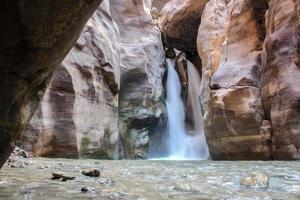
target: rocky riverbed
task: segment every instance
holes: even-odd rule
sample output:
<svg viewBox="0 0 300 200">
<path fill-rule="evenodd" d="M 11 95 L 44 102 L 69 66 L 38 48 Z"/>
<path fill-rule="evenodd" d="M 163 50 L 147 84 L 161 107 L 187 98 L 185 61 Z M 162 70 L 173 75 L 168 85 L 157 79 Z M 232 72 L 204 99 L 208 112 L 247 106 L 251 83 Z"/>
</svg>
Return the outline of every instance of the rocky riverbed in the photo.
<svg viewBox="0 0 300 200">
<path fill-rule="evenodd" d="M 300 162 L 240 162 L 186 161 L 174 161 L 148 160 L 142 161 L 134 160 L 122 160 L 118 161 L 100 160 L 44 159 L 46 158 L 18 158 L 14 163 L 13 167 L 7 163 L 0 171 L 0 199 L 8 200 L 13 199 L 117 199 L 147 199 L 151 200 L 160 199 L 300 199 Z M 269 181 L 264 183 L 251 186 L 247 186 L 243 185 L 243 180 L 251 180 L 257 176 L 257 172 L 262 181 Z M 92 169 L 98 169 L 102 174 L 98 177 L 91 177 L 83 175 L 82 172 Z M 76 177 L 72 180 L 52 180 L 52 173 L 58 173 L 70 177 Z"/>
</svg>

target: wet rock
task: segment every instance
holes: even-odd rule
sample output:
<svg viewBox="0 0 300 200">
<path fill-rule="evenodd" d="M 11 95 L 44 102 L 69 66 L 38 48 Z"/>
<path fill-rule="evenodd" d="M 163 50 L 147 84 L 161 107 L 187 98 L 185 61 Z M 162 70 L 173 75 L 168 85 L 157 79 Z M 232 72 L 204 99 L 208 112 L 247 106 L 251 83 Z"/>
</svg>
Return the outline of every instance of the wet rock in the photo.
<svg viewBox="0 0 300 200">
<path fill-rule="evenodd" d="M 28 152 L 24 150 L 19 147 L 15 147 L 15 148 L 10 156 L 10 160 L 12 158 L 32 158 L 33 156 L 28 153 Z"/>
<path fill-rule="evenodd" d="M 166 51 L 166 58 L 175 58 L 176 56 L 175 50 L 172 48 L 168 48 Z"/>
<path fill-rule="evenodd" d="M 113 186 L 116 185 L 116 181 L 115 181 L 111 179 L 100 179 L 99 182 L 101 185 Z"/>
<path fill-rule="evenodd" d="M 45 169 L 50 167 L 47 165 L 40 164 L 36 167 L 39 169 Z"/>
<path fill-rule="evenodd" d="M 91 187 L 82 187 L 81 190 L 82 193 L 93 192 L 95 192 L 95 188 Z"/>
<path fill-rule="evenodd" d="M 110 198 L 115 199 L 124 199 L 126 196 L 126 194 L 122 192 L 114 192 L 110 197 Z"/>
<path fill-rule="evenodd" d="M 95 169 L 92 169 L 88 170 L 82 171 L 82 174 L 86 176 L 93 177 L 99 177 L 101 174 L 99 170 Z"/>
<path fill-rule="evenodd" d="M 52 178 L 50 179 L 55 180 L 59 180 L 59 179 L 64 182 L 68 180 L 74 180 L 75 178 L 76 177 L 66 176 L 65 175 L 58 173 L 52 173 Z"/>
<path fill-rule="evenodd" d="M 29 165 L 28 158 L 32 157 L 33 156 L 29 156 L 29 154 L 25 151 L 17 147 L 15 149 L 7 161 L 7 165 L 13 168 L 23 168 L 28 165 Z"/>
<path fill-rule="evenodd" d="M 14 155 L 19 156 L 25 158 L 29 158 L 29 153 L 22 149 L 18 147 L 16 147 L 13 152 Z"/>
<path fill-rule="evenodd" d="M 25 166 L 26 165 L 22 162 L 18 161 L 16 162 L 15 162 L 11 164 L 10 165 L 11 168 L 24 168 Z"/>
<path fill-rule="evenodd" d="M 269 183 L 269 177 L 267 175 L 257 172 L 255 172 L 250 176 L 243 178 L 240 182 L 241 185 L 249 187 L 258 188 L 264 188 L 268 187 Z"/>
<path fill-rule="evenodd" d="M 180 183 L 176 184 L 176 185 L 172 187 L 172 190 L 183 192 L 197 192 L 201 191 L 201 188 L 195 184 L 193 183 Z"/>
</svg>

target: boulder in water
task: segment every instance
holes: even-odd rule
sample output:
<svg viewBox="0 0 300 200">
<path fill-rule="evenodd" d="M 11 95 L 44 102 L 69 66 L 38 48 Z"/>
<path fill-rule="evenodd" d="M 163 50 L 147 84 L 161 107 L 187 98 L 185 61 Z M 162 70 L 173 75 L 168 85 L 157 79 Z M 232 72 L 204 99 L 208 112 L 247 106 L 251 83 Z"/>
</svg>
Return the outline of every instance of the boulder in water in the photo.
<svg viewBox="0 0 300 200">
<path fill-rule="evenodd" d="M 66 176 L 62 174 L 58 173 L 52 173 L 52 178 L 50 179 L 55 180 L 57 180 L 62 179 L 60 180 L 64 182 L 68 180 L 73 180 L 76 178 L 74 177 Z"/>
<path fill-rule="evenodd" d="M 82 172 L 83 175 L 91 177 L 99 177 L 100 175 L 101 174 L 99 170 L 95 169 L 90 169 L 92 170 L 87 170 Z"/>
<path fill-rule="evenodd" d="M 246 177 L 240 181 L 240 184 L 249 187 L 260 188 L 264 188 L 268 187 L 269 183 L 269 177 L 266 175 L 258 172 L 254 172 L 256 173 L 251 174 L 251 176 Z"/>
</svg>

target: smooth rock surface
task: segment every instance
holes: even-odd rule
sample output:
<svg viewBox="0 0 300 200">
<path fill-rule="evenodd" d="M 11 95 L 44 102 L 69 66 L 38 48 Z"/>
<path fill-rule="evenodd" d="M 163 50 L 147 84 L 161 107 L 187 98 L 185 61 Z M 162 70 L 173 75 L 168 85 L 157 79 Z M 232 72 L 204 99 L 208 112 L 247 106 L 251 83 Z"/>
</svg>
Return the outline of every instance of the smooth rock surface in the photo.
<svg viewBox="0 0 300 200">
<path fill-rule="evenodd" d="M 37 111 L 23 135 L 21 143 L 27 151 L 31 151 L 34 155 L 52 157 L 83 157 L 112 158 L 116 159 L 122 156 L 122 145 L 118 129 L 118 98 L 120 71 L 119 32 L 117 26 L 111 17 L 109 0 L 104 0 L 97 10 L 88 22 L 78 41 L 59 67 L 55 72 L 44 97 Z"/>
<path fill-rule="evenodd" d="M 198 28 L 200 24 L 202 12 L 203 12 L 205 5 L 209 0 L 172 0 L 165 4 L 159 14 L 158 21 L 158 25 L 162 33 L 164 40 L 166 46 L 178 49 L 184 51 L 197 51 L 197 47 L 196 42 L 198 32 Z"/>
<path fill-rule="evenodd" d="M 0 24 L 3 29 L 0 34 L 0 69 L 1 83 L 0 92 L 1 96 L 0 105 L 0 166 L 1 167 L 9 156 L 19 138 L 22 131 L 26 126 L 34 113 L 50 79 L 54 70 L 61 62 L 76 41 L 87 20 L 98 6 L 102 0 L 89 0 L 69 1 L 65 0 L 57 1 L 48 0 L 42 1 L 35 0 L 27 1 L 5 0 L 1 2 L 0 11 L 1 15 Z"/>
<path fill-rule="evenodd" d="M 237 1 L 212 0 L 207 3 L 202 17 L 197 39 L 198 51 L 202 61 L 202 80 L 201 93 L 202 109 L 204 112 L 204 120 L 205 132 L 210 152 L 212 159 L 224 159 L 228 160 L 245 159 L 261 159 L 266 160 L 271 159 L 270 134 L 268 138 L 262 136 L 261 129 L 265 116 L 262 104 L 260 90 L 260 86 L 261 62 L 260 55 L 262 48 L 262 37 L 264 37 L 261 27 L 261 17 L 254 17 L 263 15 L 267 8 L 265 2 L 249 3 L 245 0 Z"/>
<path fill-rule="evenodd" d="M 119 129 L 123 139 L 124 149 L 124 156 L 127 158 L 146 158 L 149 146 L 149 138 L 156 134 L 161 134 L 160 128 L 165 124 L 166 118 L 166 112 L 165 108 L 162 81 L 165 70 L 164 65 L 164 50 L 162 45 L 160 32 L 156 26 L 150 13 L 151 8 L 151 4 L 149 0 L 135 1 L 127 0 L 123 1 L 117 0 L 112 0 L 112 15 L 120 30 L 121 56 L 121 75 L 119 103 Z"/>
</svg>

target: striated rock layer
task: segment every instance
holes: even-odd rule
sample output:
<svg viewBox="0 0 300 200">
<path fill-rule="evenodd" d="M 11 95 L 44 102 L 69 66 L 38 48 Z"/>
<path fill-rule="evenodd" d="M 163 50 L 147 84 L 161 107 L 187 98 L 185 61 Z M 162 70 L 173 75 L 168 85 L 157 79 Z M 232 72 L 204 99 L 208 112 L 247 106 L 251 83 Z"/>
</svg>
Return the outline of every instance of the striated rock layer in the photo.
<svg viewBox="0 0 300 200">
<path fill-rule="evenodd" d="M 37 111 L 23 135 L 21 142 L 25 149 L 34 153 L 34 155 L 56 157 L 69 157 L 90 156 L 100 158 L 118 158 L 122 153 L 122 147 L 118 127 L 118 97 L 120 70 L 119 32 L 117 26 L 111 18 L 109 0 L 104 0 L 87 24 L 78 41 L 59 67 L 55 72 L 44 97 Z"/>
<path fill-rule="evenodd" d="M 268 118 L 272 123 L 272 131 L 273 138 L 272 147 L 272 154 L 275 159 L 300 159 L 300 72 L 300 67 L 299 62 L 300 56 L 299 52 L 300 32 L 299 26 L 300 22 L 299 16 L 300 12 L 300 1 L 290 0 L 269 0 L 269 9 L 266 16 L 266 28 L 267 36 L 265 41 L 264 50 L 262 54 L 263 61 L 262 82 L 262 93 L 263 107 Z"/>
<path fill-rule="evenodd" d="M 161 35 L 152 18 L 150 13 L 151 3 L 147 0 L 140 1 L 134 0 L 135 1 L 127 0 L 123 1 L 117 0 L 112 0 L 112 15 L 118 26 L 120 31 L 121 55 L 121 75 L 119 103 L 119 110 L 120 122 L 119 127 L 124 143 L 124 153 L 126 158 L 146 158 L 149 146 L 150 138 L 156 134 L 161 133 L 160 127 L 164 125 L 166 120 L 166 113 L 164 101 L 162 81 L 164 70 L 164 51 L 161 40 Z"/>
<path fill-rule="evenodd" d="M 164 51 L 162 46 L 160 32 L 153 22 L 150 12 L 151 4 L 147 1 L 137 2 L 133 1 L 105 0 L 91 18 L 76 44 L 55 73 L 39 108 L 25 132 L 21 142 L 25 149 L 39 156 L 62 157 L 86 157 L 118 159 L 123 157 L 128 158 L 146 158 L 151 137 L 155 135 L 157 128 L 165 124 L 165 109 L 162 82 L 162 78 L 164 71 Z"/>
<path fill-rule="evenodd" d="M 48 0 L 42 1 L 35 0 L 27 1 L 5 0 L 1 2 L 0 12 L 1 12 L 0 24 L 3 29 L 0 34 L 0 55 L 1 83 L 0 92 L 1 96 L 0 109 L 0 130 L 1 134 L 0 143 L 0 167 L 2 166 L 12 151 L 22 132 L 34 113 L 54 70 L 61 62 L 76 41 L 87 20 L 98 6 L 102 0 L 93 0 L 65 1 L 67 0 L 55 1 Z"/>
<path fill-rule="evenodd" d="M 197 42 L 199 54 L 202 60 L 202 90 L 201 94 L 203 110 L 205 111 L 204 120 L 205 132 L 211 155 L 213 159 L 224 159 L 228 160 L 245 159 L 262 159 L 266 160 L 271 159 L 270 144 L 271 134 L 262 131 L 263 125 L 270 122 L 263 122 L 266 118 L 261 99 L 260 84 L 260 78 L 262 67 L 260 58 L 262 47 L 262 41 L 264 34 L 261 30 L 262 24 L 261 19 L 267 7 L 264 1 L 258 2 L 250 2 L 246 0 L 237 1 L 211 0 L 206 5 L 201 21 Z"/>
<path fill-rule="evenodd" d="M 299 1 L 272 0 L 268 1 L 232 1 L 212 0 L 207 4 L 201 20 L 198 37 L 198 50 L 203 63 L 202 100 L 202 105 L 205 111 L 205 130 L 211 154 L 213 159 L 300 159 L 299 149 L 300 145 L 299 128 L 300 124 L 299 103 L 300 96 L 299 83 L 299 52 L 298 48 L 299 40 Z M 264 16 L 267 9 L 266 18 Z"/>
</svg>

